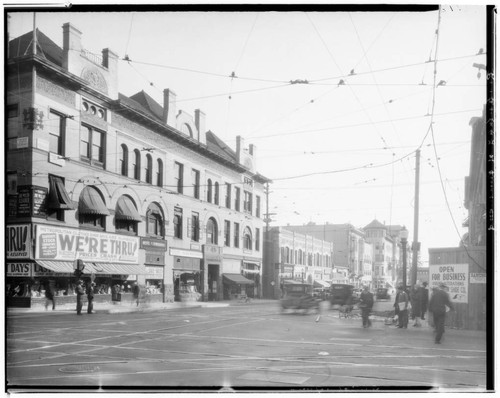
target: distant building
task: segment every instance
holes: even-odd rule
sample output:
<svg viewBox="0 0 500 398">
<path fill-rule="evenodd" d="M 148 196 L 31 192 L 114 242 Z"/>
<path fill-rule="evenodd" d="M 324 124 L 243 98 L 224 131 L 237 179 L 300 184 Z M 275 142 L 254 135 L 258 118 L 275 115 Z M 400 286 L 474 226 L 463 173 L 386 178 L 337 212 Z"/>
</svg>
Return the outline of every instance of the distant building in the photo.
<svg viewBox="0 0 500 398">
<path fill-rule="evenodd" d="M 346 276 L 349 283 L 359 286 L 364 273 L 364 256 L 363 252 L 364 232 L 350 224 L 328 224 L 318 225 L 310 223 L 311 224 L 303 225 L 286 226 L 287 229 L 300 233 L 310 235 L 323 240 L 328 241 L 333 243 L 334 256 L 333 260 L 335 271 Z"/>
<path fill-rule="evenodd" d="M 288 280 L 294 280 L 322 287 L 329 287 L 334 275 L 332 259 L 333 251 L 333 246 L 331 242 L 321 240 L 310 235 L 305 235 L 288 230 L 288 227 L 272 227 L 265 234 L 265 244 L 263 279 L 263 293 L 265 298 L 281 298 L 281 285 Z"/>
</svg>

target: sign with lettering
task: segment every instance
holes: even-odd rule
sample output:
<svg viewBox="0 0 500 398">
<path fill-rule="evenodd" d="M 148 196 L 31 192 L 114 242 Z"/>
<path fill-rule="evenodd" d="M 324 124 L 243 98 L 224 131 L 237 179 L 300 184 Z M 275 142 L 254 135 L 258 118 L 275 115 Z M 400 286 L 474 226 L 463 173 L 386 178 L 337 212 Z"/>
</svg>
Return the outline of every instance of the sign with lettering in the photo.
<svg viewBox="0 0 500 398">
<path fill-rule="evenodd" d="M 46 205 L 48 190 L 48 188 L 36 186 L 18 186 L 17 217 L 40 217 L 44 218 L 47 216 L 46 209 Z"/>
<path fill-rule="evenodd" d="M 170 254 L 171 256 L 188 257 L 202 259 L 204 255 L 200 252 L 171 248 L 170 249 Z"/>
<path fill-rule="evenodd" d="M 159 252 L 146 252 L 145 257 L 145 264 L 158 265 L 164 265 L 165 261 L 165 255 Z"/>
<path fill-rule="evenodd" d="M 470 283 L 483 284 L 487 283 L 486 282 L 486 273 L 470 273 Z"/>
<path fill-rule="evenodd" d="M 459 303 L 468 303 L 469 268 L 469 264 L 445 264 L 441 265 L 429 265 L 429 288 L 431 291 L 433 287 L 437 287 L 442 283 L 446 285 L 448 289 L 448 293 L 452 302 Z"/>
<path fill-rule="evenodd" d="M 31 244 L 31 234 L 30 225 L 26 224 L 27 225 L 8 225 L 6 228 L 5 245 L 7 257 L 9 259 L 27 259 L 32 257 Z"/>
<path fill-rule="evenodd" d="M 133 264 L 138 264 L 139 254 L 139 238 L 135 237 L 120 235 L 77 229 L 64 228 L 41 225 L 36 225 L 36 236 L 35 259 L 45 259 L 69 261 L 80 259 L 91 262 L 117 262 Z"/>
<path fill-rule="evenodd" d="M 30 277 L 31 275 L 31 264 L 29 263 L 7 263 L 6 266 L 6 276 L 26 277 Z"/>
<path fill-rule="evenodd" d="M 167 249 L 167 241 L 153 238 L 140 238 L 141 248 L 146 250 L 153 251 L 166 251 Z"/>
<path fill-rule="evenodd" d="M 163 279 L 163 267 L 145 266 L 145 269 L 147 273 L 146 279 Z"/>
</svg>

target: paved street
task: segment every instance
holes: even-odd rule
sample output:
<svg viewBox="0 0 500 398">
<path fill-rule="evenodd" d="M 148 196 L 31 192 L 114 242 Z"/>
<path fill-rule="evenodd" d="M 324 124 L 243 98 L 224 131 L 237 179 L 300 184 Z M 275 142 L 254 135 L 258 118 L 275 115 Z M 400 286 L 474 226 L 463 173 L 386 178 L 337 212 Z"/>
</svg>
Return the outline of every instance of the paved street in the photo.
<svg viewBox="0 0 500 398">
<path fill-rule="evenodd" d="M 121 386 L 125 388 L 163 387 L 171 389 L 212 388 L 232 387 L 236 389 L 329 388 L 351 387 L 364 388 L 438 388 L 465 391 L 484 391 L 486 383 L 486 338 L 483 332 L 447 330 L 442 345 L 435 345 L 430 327 L 399 329 L 386 325 L 381 318 L 373 321 L 373 328 L 363 329 L 359 318 L 340 319 L 336 310 L 323 311 L 320 317 L 316 314 L 281 314 L 277 302 L 270 301 L 266 303 L 235 304 L 217 307 L 164 309 L 132 313 L 100 313 L 78 316 L 71 310 L 9 313 L 6 320 L 7 368 L 8 387 L 58 387 L 65 386 L 89 388 Z"/>
</svg>

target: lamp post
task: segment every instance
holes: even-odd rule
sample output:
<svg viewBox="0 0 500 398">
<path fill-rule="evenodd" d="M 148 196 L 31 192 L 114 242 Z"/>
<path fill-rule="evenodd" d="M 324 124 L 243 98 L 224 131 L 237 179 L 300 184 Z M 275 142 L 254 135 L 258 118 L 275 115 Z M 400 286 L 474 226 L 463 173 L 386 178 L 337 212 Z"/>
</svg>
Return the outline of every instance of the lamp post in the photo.
<svg viewBox="0 0 500 398">
<path fill-rule="evenodd" d="M 406 284 L 407 278 L 406 274 L 407 266 L 407 241 L 409 232 L 404 226 L 403 227 L 400 232 L 401 241 L 403 254 L 403 272 L 402 276 L 403 282 L 403 288 L 405 292 L 406 290 Z"/>
</svg>

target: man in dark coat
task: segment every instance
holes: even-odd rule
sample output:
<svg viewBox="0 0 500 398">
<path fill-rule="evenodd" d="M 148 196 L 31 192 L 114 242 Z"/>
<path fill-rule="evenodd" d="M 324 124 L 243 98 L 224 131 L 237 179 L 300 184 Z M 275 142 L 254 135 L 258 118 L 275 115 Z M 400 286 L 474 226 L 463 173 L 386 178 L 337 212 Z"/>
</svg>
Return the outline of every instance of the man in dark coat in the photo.
<svg viewBox="0 0 500 398">
<path fill-rule="evenodd" d="M 427 288 L 428 284 L 427 282 L 423 282 L 421 288 L 421 296 L 420 294 L 421 300 L 421 309 L 420 307 L 421 313 L 421 319 L 425 321 L 425 316 L 428 308 L 429 296 L 429 292 Z"/>
<path fill-rule="evenodd" d="M 439 288 L 433 290 L 429 303 L 429 311 L 433 313 L 433 318 L 436 331 L 435 340 L 436 345 L 441 343 L 441 339 L 444 333 L 444 326 L 446 314 L 446 307 L 453 311 L 454 308 L 451 302 L 448 294 L 445 290 L 446 286 L 440 283 Z"/>
<path fill-rule="evenodd" d="M 359 308 L 361 309 L 363 327 L 366 328 L 371 326 L 371 322 L 369 318 L 370 313 L 372 309 L 374 302 L 373 294 L 369 290 L 368 286 L 365 285 L 362 292 L 360 296 Z"/>
<path fill-rule="evenodd" d="M 88 301 L 87 312 L 88 314 L 92 314 L 93 312 L 93 308 L 94 290 L 95 284 L 93 281 L 89 286 L 87 290 L 87 297 Z"/>
<path fill-rule="evenodd" d="M 397 289 L 397 293 L 394 305 L 395 309 L 395 314 L 398 315 L 398 328 L 407 328 L 408 324 L 408 295 L 401 284 Z"/>
<path fill-rule="evenodd" d="M 77 315 L 81 315 L 81 311 L 83 306 L 83 296 L 85 293 L 83 286 L 83 281 L 81 280 L 79 280 L 77 284 L 77 286 L 75 290 L 77 295 Z"/>
<path fill-rule="evenodd" d="M 420 327 L 421 325 L 420 319 L 421 313 L 421 300 L 422 302 L 421 296 L 422 292 L 421 291 L 421 287 L 419 281 L 417 281 L 417 282 L 413 287 L 410 293 L 410 298 L 412 309 L 412 318 L 414 321 L 413 327 Z"/>
<path fill-rule="evenodd" d="M 49 282 L 46 287 L 45 290 L 46 303 L 45 304 L 45 310 L 47 310 L 49 302 L 50 301 L 52 301 L 52 310 L 55 310 L 56 305 L 55 300 L 55 290 L 53 285 L 54 284 Z"/>
<path fill-rule="evenodd" d="M 137 282 L 134 282 L 134 285 L 132 289 L 133 295 L 133 300 L 136 301 L 136 305 L 139 306 L 140 298 L 140 288 Z"/>
</svg>

